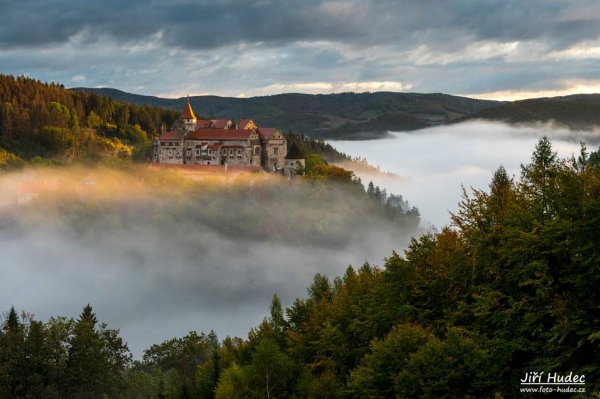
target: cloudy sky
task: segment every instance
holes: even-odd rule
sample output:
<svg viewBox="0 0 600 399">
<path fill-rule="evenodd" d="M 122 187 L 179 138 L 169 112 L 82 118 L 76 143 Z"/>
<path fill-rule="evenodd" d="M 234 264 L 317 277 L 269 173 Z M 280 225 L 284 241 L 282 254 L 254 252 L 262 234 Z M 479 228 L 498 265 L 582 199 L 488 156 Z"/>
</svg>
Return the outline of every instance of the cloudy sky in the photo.
<svg viewBox="0 0 600 399">
<path fill-rule="evenodd" d="M 24 74 L 40 80 L 61 82 L 66 86 L 111 87 L 134 93 L 174 97 L 185 95 L 212 94 L 227 96 L 254 96 L 290 92 L 317 93 L 379 91 L 441 92 L 489 99 L 510 99 L 579 93 L 600 92 L 600 3 L 596 0 L 177 0 L 0 0 L 0 74 Z"/>
</svg>

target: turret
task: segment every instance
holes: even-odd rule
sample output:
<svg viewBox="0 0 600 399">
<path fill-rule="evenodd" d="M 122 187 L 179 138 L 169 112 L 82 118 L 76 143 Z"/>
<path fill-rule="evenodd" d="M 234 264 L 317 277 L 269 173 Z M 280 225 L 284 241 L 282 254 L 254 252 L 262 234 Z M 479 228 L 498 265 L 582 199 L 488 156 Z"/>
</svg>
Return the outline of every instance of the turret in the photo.
<svg viewBox="0 0 600 399">
<path fill-rule="evenodd" d="M 196 123 L 197 119 L 193 112 L 189 100 L 189 96 L 185 105 L 182 113 L 179 118 L 180 123 L 186 131 L 192 131 L 196 130 Z"/>
<path fill-rule="evenodd" d="M 297 175 L 304 175 L 305 161 L 305 156 L 303 152 L 295 142 L 293 142 L 288 153 L 284 159 L 284 173 L 286 177 L 291 178 Z"/>
</svg>

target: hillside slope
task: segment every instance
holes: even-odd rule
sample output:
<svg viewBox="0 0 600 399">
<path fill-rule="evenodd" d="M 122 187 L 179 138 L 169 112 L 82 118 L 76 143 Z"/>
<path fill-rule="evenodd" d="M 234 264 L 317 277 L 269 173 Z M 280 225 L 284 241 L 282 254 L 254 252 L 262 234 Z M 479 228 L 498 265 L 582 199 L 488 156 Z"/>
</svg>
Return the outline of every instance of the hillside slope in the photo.
<svg viewBox="0 0 600 399">
<path fill-rule="evenodd" d="M 546 122 L 553 121 L 574 130 L 588 130 L 595 126 L 600 126 L 600 94 L 594 94 L 586 95 L 580 94 L 571 96 L 521 100 L 488 108 L 458 119 L 457 121 L 476 119 L 494 120 L 510 123 Z"/>
<path fill-rule="evenodd" d="M 234 98 L 211 96 L 196 96 L 190 97 L 191 106 L 198 114 L 223 118 L 237 119 L 247 117 L 264 126 L 275 126 L 285 131 L 292 131 L 322 138 L 348 139 L 369 137 L 376 138 L 383 132 L 390 130 L 403 131 L 416 129 L 447 122 L 502 103 L 494 101 L 479 100 L 436 93 L 432 94 L 379 92 L 375 93 L 344 93 L 324 95 L 298 94 L 284 94 L 269 96 L 246 98 Z M 111 97 L 115 100 L 179 109 L 184 105 L 186 98 L 169 99 L 131 94 L 108 88 L 93 89 L 87 88 L 75 88 L 71 90 L 81 90 Z"/>
</svg>

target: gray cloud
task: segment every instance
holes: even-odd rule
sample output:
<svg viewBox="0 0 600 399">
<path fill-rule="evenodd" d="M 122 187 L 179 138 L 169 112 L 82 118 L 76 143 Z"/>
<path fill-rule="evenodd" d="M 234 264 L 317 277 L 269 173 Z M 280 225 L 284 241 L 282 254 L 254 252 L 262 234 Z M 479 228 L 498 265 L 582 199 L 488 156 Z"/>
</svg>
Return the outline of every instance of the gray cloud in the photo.
<svg viewBox="0 0 600 399">
<path fill-rule="evenodd" d="M 436 47 L 469 40 L 503 42 L 520 41 L 545 41 L 553 48 L 562 48 L 586 40 L 598 39 L 597 22 L 575 12 L 579 9 L 593 5 L 593 1 L 581 1 L 571 4 L 563 2 L 541 0 L 526 2 L 515 0 L 498 2 L 484 1 L 424 1 L 420 2 L 383 0 L 359 1 L 292 1 L 262 2 L 243 0 L 222 2 L 200 1 L 111 1 L 102 2 L 66 0 L 48 2 L 32 0 L 20 2 L 2 1 L 0 8 L 3 15 L 10 15 L 0 27 L 0 43 L 5 47 L 25 47 L 64 43 L 78 34 L 86 34 L 91 39 L 109 35 L 119 42 L 144 41 L 154 34 L 162 31 L 164 45 L 190 49 L 207 49 L 247 42 L 282 46 L 291 42 L 320 40 L 369 46 L 401 42 L 408 48 L 425 42 Z"/>
<path fill-rule="evenodd" d="M 141 94 L 175 96 L 206 93 L 231 96 L 272 94 L 291 91 L 330 92 L 347 84 L 363 83 L 364 90 L 376 90 L 380 82 L 392 82 L 403 90 L 457 94 L 475 94 L 496 91 L 527 91 L 563 90 L 581 84 L 593 87 L 600 85 L 598 73 L 600 38 L 600 7 L 592 0 L 572 2 L 539 0 L 475 1 L 459 0 L 395 1 L 389 0 L 293 1 L 240 0 L 222 1 L 120 1 L 31 0 L 22 2 L 0 1 L 0 14 L 9 16 L 0 27 L 0 62 L 3 73 L 24 74 L 46 81 L 59 81 L 68 86 L 109 86 Z M 328 82 L 329 88 L 317 84 Z"/>
</svg>

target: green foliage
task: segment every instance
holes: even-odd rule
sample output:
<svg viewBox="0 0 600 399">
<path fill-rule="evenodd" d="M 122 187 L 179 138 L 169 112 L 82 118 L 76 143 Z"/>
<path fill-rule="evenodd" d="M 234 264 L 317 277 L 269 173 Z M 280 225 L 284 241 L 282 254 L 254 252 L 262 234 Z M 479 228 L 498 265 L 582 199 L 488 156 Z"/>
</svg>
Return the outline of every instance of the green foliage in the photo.
<svg viewBox="0 0 600 399">
<path fill-rule="evenodd" d="M 477 112 L 462 119 L 478 119 L 495 120 L 513 123 L 538 122 L 548 122 L 552 121 L 558 124 L 574 130 L 588 130 L 596 126 L 600 125 L 600 102 L 597 94 L 590 95 L 579 95 L 541 99 L 530 99 L 511 102 L 507 104 L 499 105 L 484 109 Z"/>
<path fill-rule="evenodd" d="M 400 324 L 393 327 L 384 340 L 375 340 L 371 342 L 370 352 L 364 356 L 360 364 L 352 373 L 347 385 L 347 390 L 350 397 L 355 398 L 395 398 L 395 384 L 396 376 L 406 368 L 413 354 L 435 337 L 418 325 Z"/>
<path fill-rule="evenodd" d="M 108 138 L 120 138 L 128 145 L 148 145 L 152 138 L 159 133 L 162 124 L 171 124 L 175 119 L 180 111 L 141 105 L 123 103 L 91 93 L 69 91 L 56 84 L 45 84 L 29 78 L 0 75 L 0 146 L 19 157 L 26 159 L 37 157 L 56 157 L 67 159 L 77 158 L 88 152 L 98 152 L 102 155 L 106 155 L 102 150 L 102 140 Z"/>
<path fill-rule="evenodd" d="M 348 123 L 330 131 L 319 132 L 316 137 L 333 138 L 340 140 L 366 140 L 386 137 L 389 131 L 409 131 L 421 129 L 431 125 L 426 120 L 409 114 L 403 113 L 390 112 L 376 117 L 366 122 Z"/>
<path fill-rule="evenodd" d="M 316 154 L 310 154 L 306 156 L 305 161 L 305 170 L 307 173 L 311 173 L 316 166 L 319 165 L 327 165 L 327 161 L 320 156 Z"/>
<path fill-rule="evenodd" d="M 19 169 L 23 167 L 25 163 L 21 158 L 10 152 L 0 147 L 0 171 L 9 171 Z"/>
<path fill-rule="evenodd" d="M 403 255 L 393 252 L 381 269 L 368 263 L 357 269 L 349 266 L 344 275 L 333 278 L 317 273 L 303 298 L 298 298 L 286 310 L 274 294 L 267 319 L 250 332 L 247 340 L 228 338 L 219 343 L 215 335 L 190 333 L 187 337 L 166 341 L 147 350 L 142 361 L 130 365 L 117 332 L 98 325 L 91 308 L 87 306 L 78 320 L 54 319 L 44 325 L 25 315 L 19 319 L 14 309 L 7 315 L 0 341 L 0 394 L 9 397 L 39 397 L 49 393 L 65 397 L 124 396 L 128 397 L 271 398 L 392 398 L 519 397 L 519 378 L 533 370 L 562 373 L 566 370 L 585 375 L 587 392 L 600 390 L 599 319 L 600 298 L 600 167 L 591 159 L 583 145 L 579 156 L 559 160 L 546 137 L 538 142 L 530 163 L 523 165 L 519 180 L 509 177 L 503 166 L 494 171 L 489 189 L 465 192 L 452 226 L 414 238 Z M 271 239 L 315 245 L 349 228 L 336 224 L 342 217 L 359 231 L 374 217 L 389 219 L 390 207 L 408 214 L 408 204 L 399 196 L 389 195 L 371 183 L 366 189 L 350 179 L 350 184 L 322 184 L 324 180 L 299 179 L 295 185 L 277 186 L 253 175 L 252 186 L 200 186 L 171 174 L 139 172 L 145 183 L 127 184 L 128 192 L 158 185 L 168 194 L 161 201 L 137 202 L 134 207 L 148 207 L 149 228 L 163 229 L 185 214 L 192 227 L 177 224 L 178 242 L 201 244 L 202 234 L 193 234 L 198 224 L 209 225 L 232 236 L 253 237 L 260 230 Z M 93 201 L 70 204 L 61 197 L 59 202 L 82 227 L 82 237 L 91 229 L 130 225 L 127 209 L 99 196 Z M 231 197 L 247 205 L 236 217 L 235 225 L 244 224 L 246 233 L 228 231 L 223 209 L 231 209 Z M 46 216 L 53 208 L 41 197 L 32 208 Z M 327 210 L 314 216 L 297 207 L 298 202 L 308 208 Z M 269 225 L 259 225 L 266 208 L 273 214 Z M 119 172 L 108 170 L 116 180 L 121 181 Z M 106 358 L 98 348 L 113 354 Z M 307 230 L 297 228 L 301 219 Z M 173 259 L 182 255 L 175 249 Z"/>
<path fill-rule="evenodd" d="M 97 321 L 91 307 L 87 305 L 77 321 L 65 318 L 53 318 L 47 323 L 34 320 L 33 315 L 23 312 L 20 322 L 13 307 L 9 312 L 0 339 L 0 394 L 4 397 L 16 398 L 47 397 L 86 398 L 118 397 L 124 388 L 123 372 L 129 364 L 130 356 L 126 345 L 122 341 L 117 330 L 109 330 L 105 324 L 97 325 Z"/>
<path fill-rule="evenodd" d="M 343 93 L 326 95 L 286 94 L 248 98 L 244 99 L 209 96 L 190 97 L 190 103 L 197 114 L 212 115 L 217 118 L 228 118 L 239 119 L 249 115 L 260 126 L 275 126 L 284 131 L 294 130 L 316 137 L 328 138 L 357 137 L 357 133 L 363 133 L 365 137 L 380 137 L 382 131 L 413 129 L 438 123 L 500 104 L 494 101 L 478 100 L 441 94 L 429 94 L 382 92 L 371 93 Z M 89 88 L 84 90 L 113 98 L 119 101 L 164 107 L 179 110 L 183 108 L 186 98 L 170 99 L 135 95 L 112 89 L 97 89 Z"/>
<path fill-rule="evenodd" d="M 116 396 L 124 390 L 122 374 L 131 359 L 127 346 L 121 339 L 117 330 L 109 330 L 105 324 L 97 325 L 97 320 L 89 303 L 84 309 L 79 318 L 74 325 L 67 358 L 65 376 L 65 388 L 68 396 L 74 398 L 83 398 L 109 396 Z"/>
<path fill-rule="evenodd" d="M 451 329 L 443 341 L 436 338 L 431 339 L 422 346 L 410 357 L 394 379 L 394 386 L 397 398 L 440 398 L 449 399 L 459 397 L 489 397 L 494 392 L 492 388 L 497 382 L 497 374 L 490 355 L 472 340 L 465 336 L 459 329 Z"/>
<path fill-rule="evenodd" d="M 327 165 L 330 162 L 339 162 L 352 160 L 349 156 L 336 150 L 331 144 L 327 143 L 322 139 L 318 140 L 307 136 L 303 134 L 296 134 L 290 131 L 285 136 L 289 143 L 295 142 L 306 155 L 306 162 L 307 171 L 309 171 L 315 166 L 321 164 Z"/>
<path fill-rule="evenodd" d="M 353 181 L 354 173 L 338 166 L 332 165 L 319 164 L 314 166 L 308 176 L 314 178 L 324 178 L 333 181 L 345 183 L 352 183 Z"/>
<path fill-rule="evenodd" d="M 317 274 L 309 288 L 307 300 L 298 299 L 286 311 L 285 350 L 298 369 L 293 391 L 299 397 L 393 398 L 414 397 L 444 398 L 465 397 L 516 397 L 520 378 L 529 370 L 563 371 L 573 370 L 586 375 L 586 389 L 595 391 L 600 361 L 597 354 L 600 298 L 597 290 L 600 258 L 596 243 L 600 241 L 600 182 L 597 165 L 590 163 L 585 147 L 578 158 L 559 160 L 544 137 L 536 147 L 530 164 L 524 165 L 520 181 L 514 182 L 501 166 L 493 175 L 489 191 L 474 191 L 471 198 L 466 192 L 458 214 L 453 216 L 454 227 L 431 232 L 413 240 L 403 258 L 394 252 L 382 271 L 367 264 L 357 270 L 349 268 L 344 276 L 331 283 L 328 277 Z M 389 196 L 370 183 L 366 196 L 376 203 L 393 201 L 404 207 L 402 198 Z M 267 327 L 261 327 L 260 334 L 251 335 L 250 342 L 267 335 Z"/>
<path fill-rule="evenodd" d="M 203 333 L 199 334 L 193 331 L 183 338 L 175 338 L 162 343 L 153 345 L 148 349 L 144 351 L 143 360 L 143 366 L 152 369 L 157 367 L 165 372 L 169 370 L 174 370 L 183 378 L 194 376 L 197 370 L 197 367 L 206 363 L 212 358 L 213 353 L 216 349 L 208 336 Z"/>
</svg>

